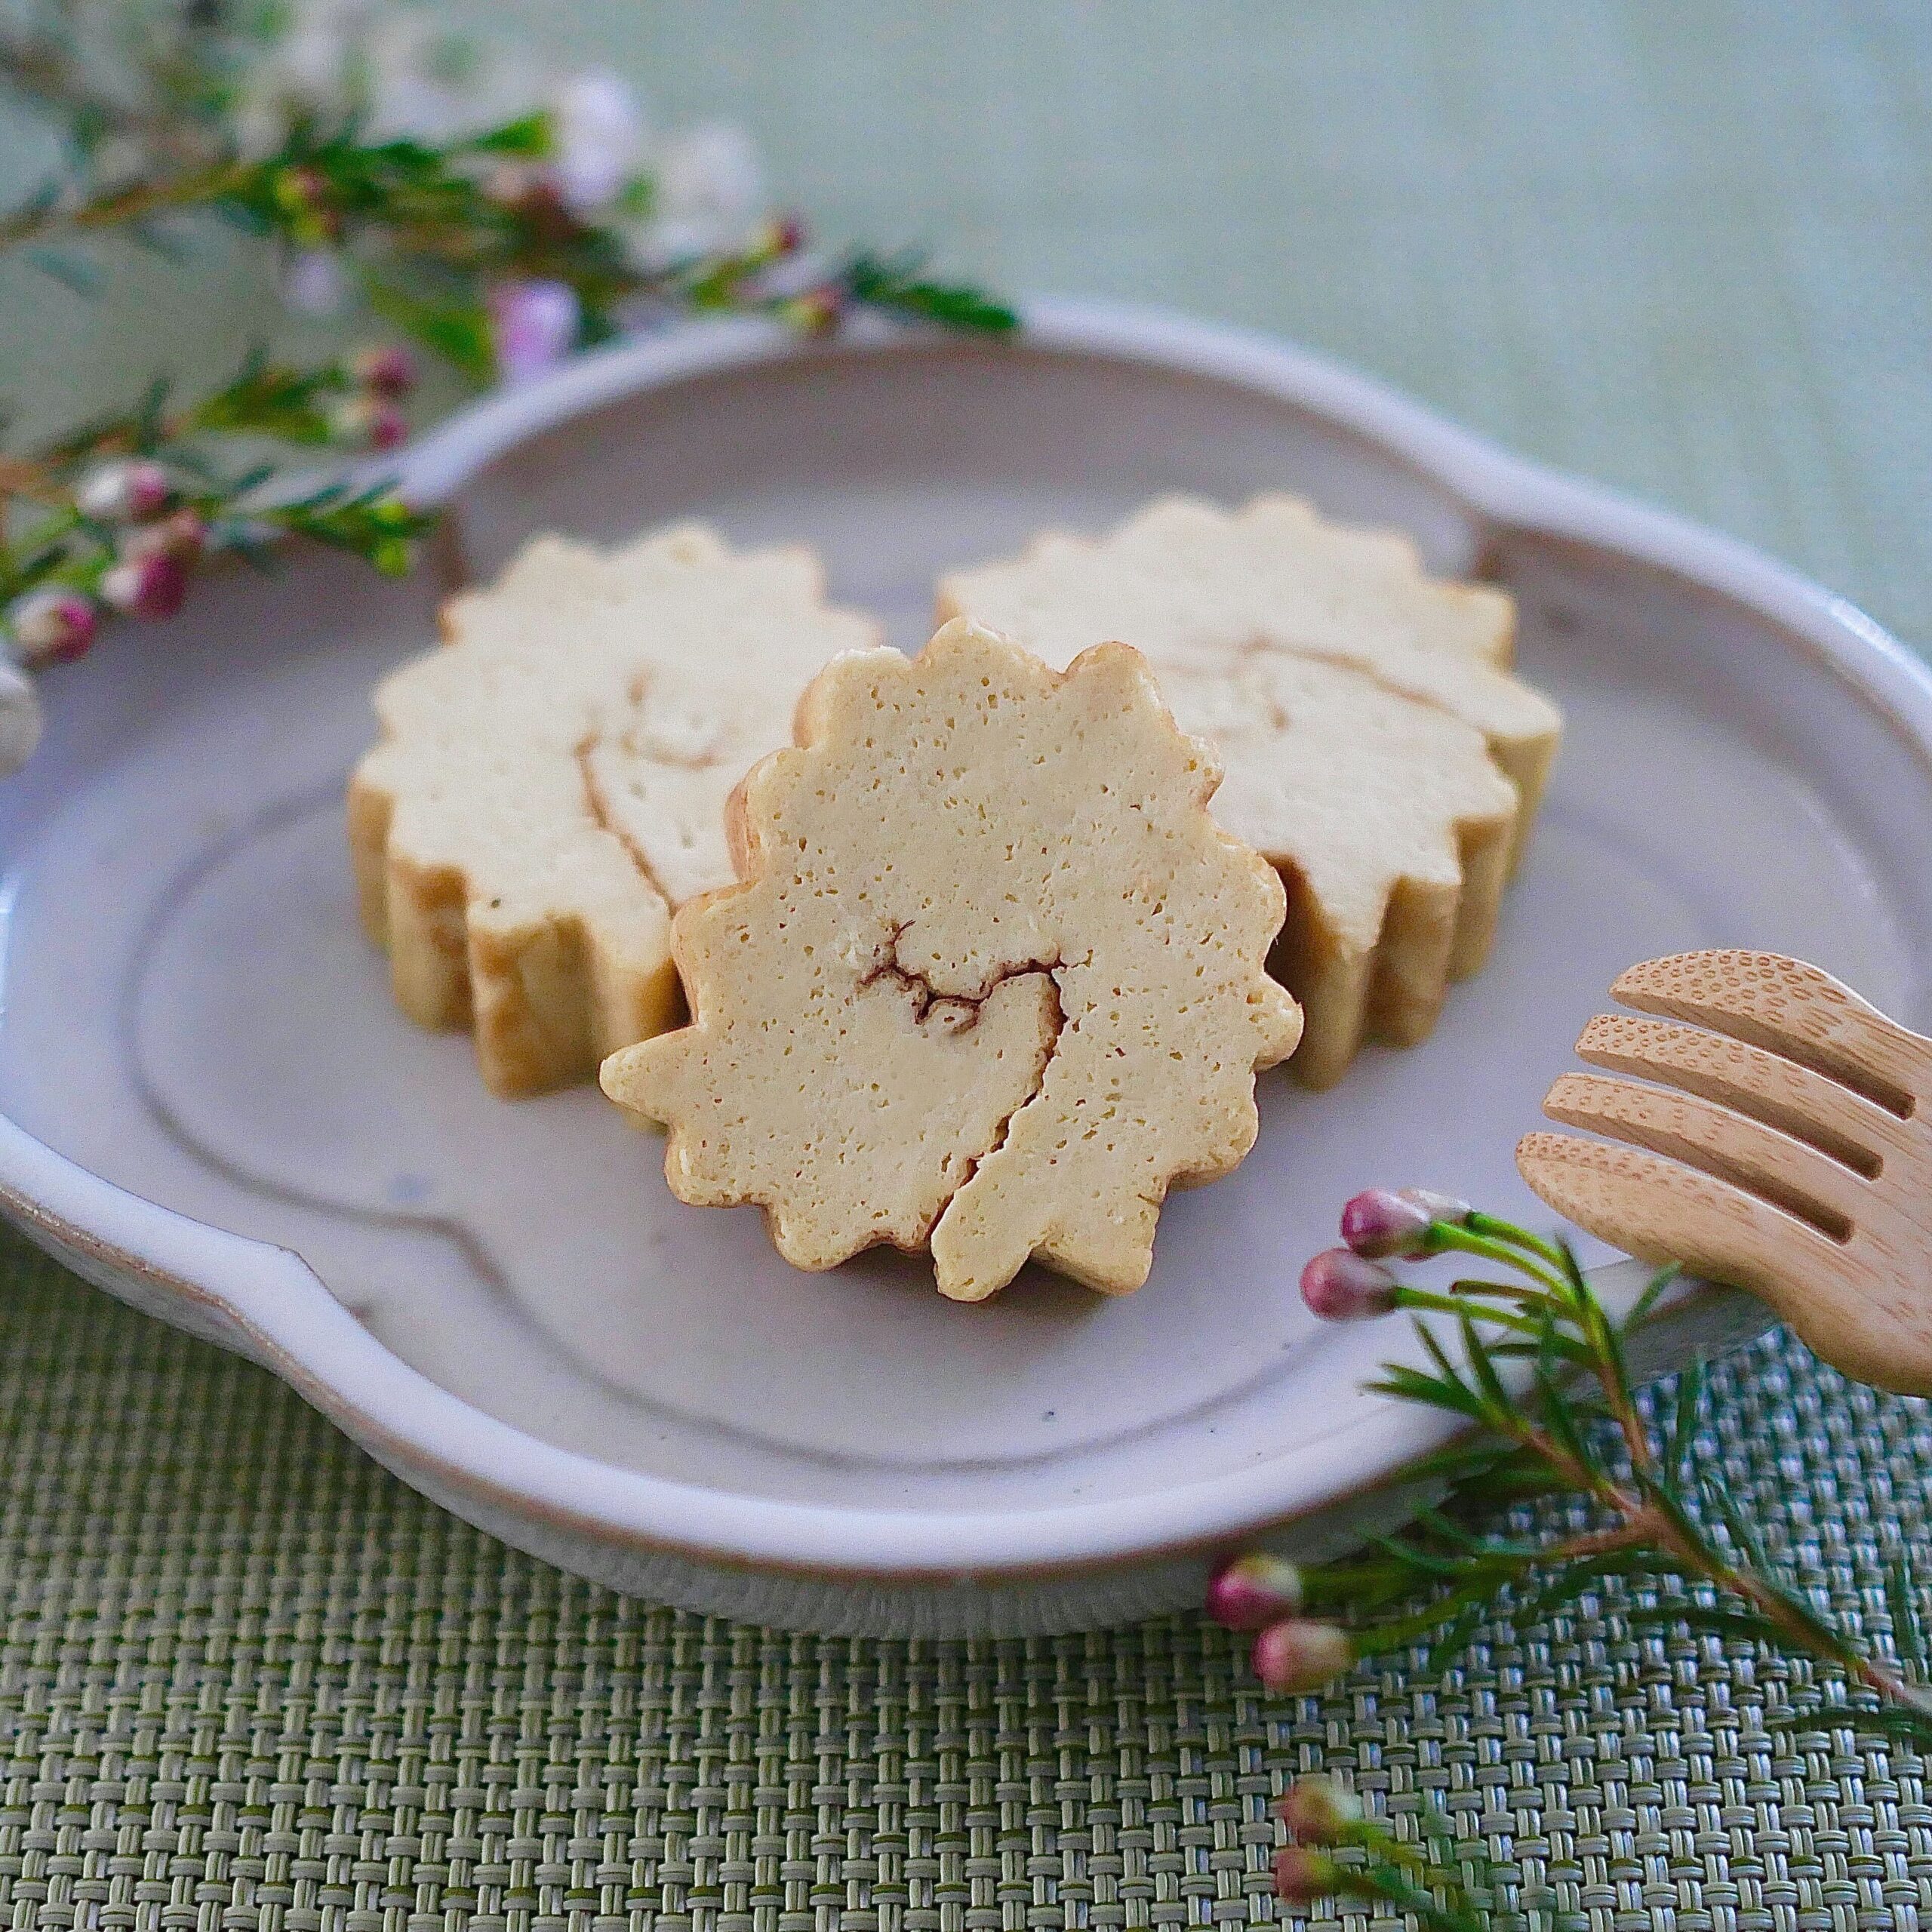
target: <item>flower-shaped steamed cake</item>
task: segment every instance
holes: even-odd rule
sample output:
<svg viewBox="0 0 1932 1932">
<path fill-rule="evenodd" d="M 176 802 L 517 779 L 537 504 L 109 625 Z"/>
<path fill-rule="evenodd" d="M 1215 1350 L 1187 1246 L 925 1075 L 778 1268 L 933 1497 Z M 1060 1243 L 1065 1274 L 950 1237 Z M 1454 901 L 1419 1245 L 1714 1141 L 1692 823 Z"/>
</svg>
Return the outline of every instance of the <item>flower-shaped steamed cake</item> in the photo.
<svg viewBox="0 0 1932 1932">
<path fill-rule="evenodd" d="M 1214 824 L 1206 805 L 1220 775 L 1206 749 L 1177 731 L 1137 653 L 1104 646 L 1058 673 L 994 633 L 962 622 L 943 629 L 916 660 L 881 651 L 839 659 L 812 684 L 800 708 L 796 745 L 756 766 L 734 799 L 731 823 L 741 881 L 685 906 L 674 928 L 692 1023 L 614 1055 L 601 1078 L 614 1100 L 669 1128 L 666 1173 L 680 1198 L 703 1205 L 760 1203 L 780 1252 L 799 1266 L 823 1269 L 878 1242 L 931 1250 L 942 1293 L 964 1300 L 993 1294 L 1032 1257 L 1106 1292 L 1128 1291 L 1146 1279 L 1160 1205 L 1170 1186 L 1211 1180 L 1237 1165 L 1255 1138 L 1254 1072 L 1286 1057 L 1300 1035 L 1299 1009 L 1263 970 L 1285 905 L 1273 869 Z"/>
<path fill-rule="evenodd" d="M 1330 523 L 1298 499 L 1269 494 L 1233 512 L 1180 497 L 1152 503 L 1102 538 L 1044 534 L 1016 558 L 948 574 L 938 586 L 937 617 L 971 617 L 1007 633 L 1056 666 L 1104 639 L 1125 641 L 1146 656 L 1181 726 L 1213 744 L 1229 774 L 1214 806 L 1220 822 L 1280 866 L 1291 887 L 1289 922 L 1273 963 L 1306 1008 L 1308 1033 L 1294 1071 L 1315 1087 L 1339 1079 L 1364 1037 L 1413 1044 L 1431 1029 L 1451 980 L 1476 971 L 1489 951 L 1507 876 L 1524 842 L 1559 740 L 1555 708 L 1509 672 L 1515 614 L 1509 596 L 1494 586 L 1432 579 L 1405 535 Z"/>
<path fill-rule="evenodd" d="M 365 926 L 389 951 L 397 1001 L 420 1024 L 473 1026 L 480 1069 L 494 1091 L 522 1094 L 591 1076 L 605 1054 L 676 1022 L 681 1003 L 670 949 L 670 913 L 685 900 L 732 877 L 724 832 L 724 801 L 752 762 L 787 741 L 797 696 L 828 658 L 878 641 L 872 622 L 826 606 L 818 563 L 801 547 L 734 553 L 706 528 L 683 525 L 605 554 L 552 537 L 533 542 L 493 585 L 455 597 L 444 611 L 448 642 L 395 672 L 376 697 L 383 737 L 359 765 L 349 789 L 350 829 Z"/>
</svg>

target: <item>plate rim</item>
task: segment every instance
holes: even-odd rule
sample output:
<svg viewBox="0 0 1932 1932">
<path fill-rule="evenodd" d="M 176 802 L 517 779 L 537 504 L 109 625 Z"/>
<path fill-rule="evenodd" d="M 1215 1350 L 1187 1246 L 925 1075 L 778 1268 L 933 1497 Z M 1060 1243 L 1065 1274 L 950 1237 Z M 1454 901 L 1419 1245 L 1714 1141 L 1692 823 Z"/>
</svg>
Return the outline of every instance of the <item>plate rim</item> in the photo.
<svg viewBox="0 0 1932 1932">
<path fill-rule="evenodd" d="M 491 1417 L 401 1360 L 361 1325 L 299 1256 L 146 1201 L 60 1155 L 0 1114 L 0 1213 L 102 1287 L 137 1284 L 146 1302 L 177 1301 L 287 1382 L 392 1469 L 548 1528 L 714 1566 L 856 1583 L 1038 1580 L 1152 1561 L 1265 1534 L 1401 1481 L 1403 1467 L 1444 1439 L 1448 1420 L 1389 1401 L 1295 1456 L 1139 1496 L 1012 1512 L 833 1506 L 733 1494 L 603 1463 Z M 1887 718 L 1932 764 L 1932 671 L 1857 607 L 1742 541 L 1516 455 L 1368 377 L 1263 333 L 1115 300 L 1045 297 L 1021 305 L 1024 346 L 1201 375 L 1284 401 L 1395 454 L 1489 524 L 1613 550 L 1764 617 Z M 831 343 L 805 343 L 776 321 L 730 318 L 601 349 L 457 411 L 380 473 L 425 504 L 446 501 L 494 459 L 564 422 L 624 398 L 715 374 L 814 355 L 866 355 L 934 340 L 927 330 L 871 322 Z M 1373 1474 L 1365 1478 L 1354 1444 L 1371 1427 L 1379 1436 Z"/>
</svg>

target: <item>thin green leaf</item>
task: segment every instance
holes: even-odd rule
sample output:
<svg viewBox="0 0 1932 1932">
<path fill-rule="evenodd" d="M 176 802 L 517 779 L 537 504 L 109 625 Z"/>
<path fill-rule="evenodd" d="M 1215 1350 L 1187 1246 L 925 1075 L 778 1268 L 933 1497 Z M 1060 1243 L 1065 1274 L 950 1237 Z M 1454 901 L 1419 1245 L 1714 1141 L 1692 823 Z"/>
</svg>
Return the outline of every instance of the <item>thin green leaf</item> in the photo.
<svg viewBox="0 0 1932 1932">
<path fill-rule="evenodd" d="M 234 497 L 245 497 L 260 488 L 275 474 L 275 466 L 272 463 L 263 462 L 248 469 L 232 480 L 228 486 L 229 494 Z"/>
<path fill-rule="evenodd" d="M 1414 1331 L 1443 1377 L 1475 1400 L 1480 1400 L 1478 1392 L 1468 1385 L 1461 1371 L 1451 1359 L 1429 1325 L 1419 1318 L 1413 1323 Z"/>
<path fill-rule="evenodd" d="M 281 574 L 281 560 L 253 533 L 222 534 L 219 546 L 238 556 L 249 567 L 263 577 L 274 577 Z"/>
<path fill-rule="evenodd" d="M 1469 1539 L 1463 1547 L 1463 1561 L 1479 1563 L 1495 1569 L 1543 1564 L 1553 1560 L 1551 1545 L 1544 1542 L 1515 1540 L 1499 1536 Z"/>
<path fill-rule="evenodd" d="M 1558 1332 L 1548 1346 L 1540 1340 L 1521 1341 L 1500 1340 L 1491 1343 L 1491 1353 L 1499 1358 L 1561 1362 L 1573 1371 L 1589 1371 L 1595 1367 L 1595 1359 L 1586 1346 L 1575 1337 Z"/>
<path fill-rule="evenodd" d="M 1783 1640 L 1784 1632 L 1770 1618 L 1753 1611 L 1684 1601 L 1675 1601 L 1655 1606 L 1635 1606 L 1620 1611 L 1623 1621 L 1633 1630 L 1684 1629 L 1698 1633 L 1742 1641 L 1776 1645 Z"/>
<path fill-rule="evenodd" d="M 1647 1318 L 1666 1290 L 1679 1278 L 1682 1272 L 1680 1265 L 1672 1262 L 1657 1270 L 1623 1321 L 1623 1329 L 1626 1334 Z"/>
<path fill-rule="evenodd" d="M 192 244 L 183 234 L 171 232 L 164 224 L 151 220 L 130 223 L 123 232 L 133 243 L 175 267 L 191 266 L 195 254 Z"/>
<path fill-rule="evenodd" d="M 134 438 L 137 448 L 144 453 L 152 453 L 163 441 L 166 406 L 172 385 L 168 377 L 158 375 L 149 382 L 134 413 Z"/>
<path fill-rule="evenodd" d="M 1666 1484 L 1659 1482 L 1654 1472 L 1639 1468 L 1633 1472 L 1635 1487 L 1650 1506 L 1662 1515 L 1675 1532 L 1680 1546 L 1703 1549 L 1708 1541 L 1685 1509 L 1678 1496 Z"/>
<path fill-rule="evenodd" d="M 454 143 L 450 152 L 534 158 L 543 158 L 555 152 L 555 136 L 550 114 L 540 110 Z"/>
<path fill-rule="evenodd" d="M 238 486 L 226 480 L 214 464 L 200 452 L 177 445 L 168 449 L 169 468 L 194 483 L 199 484 L 209 497 L 226 497 L 238 493 Z"/>
<path fill-rule="evenodd" d="M 489 318 L 478 303 L 460 302 L 441 303 L 418 297 L 373 277 L 365 285 L 371 309 L 435 353 L 451 362 L 461 373 L 481 383 L 491 380 L 495 373 L 495 355 Z"/>
<path fill-rule="evenodd" d="M 1576 1466 L 1595 1477 L 1602 1475 L 1602 1462 L 1591 1445 L 1565 1394 L 1540 1362 L 1534 1377 L 1540 1417 L 1545 1429 L 1561 1452 Z"/>
<path fill-rule="evenodd" d="M 1468 1567 L 1466 1559 L 1459 1555 L 1438 1555 L 1423 1550 L 1411 1542 L 1380 1535 L 1369 1539 L 1368 1547 L 1378 1549 L 1416 1574 L 1418 1578 L 1454 1579 L 1464 1574 Z"/>
<path fill-rule="evenodd" d="M 1383 1377 L 1366 1385 L 1371 1392 L 1386 1394 L 1397 1398 L 1439 1407 L 1481 1423 L 1486 1420 L 1483 1407 L 1471 1392 L 1453 1379 L 1434 1377 L 1402 1364 L 1385 1364 Z"/>
<path fill-rule="evenodd" d="M 1461 1312 L 1459 1325 L 1468 1371 L 1493 1426 L 1506 1430 L 1515 1419 L 1515 1405 L 1500 1378 L 1487 1343 L 1468 1312 Z"/>
<path fill-rule="evenodd" d="M 226 198 L 209 205 L 219 220 L 255 238 L 264 238 L 272 232 L 272 224 L 260 211 L 246 205 Z"/>
<path fill-rule="evenodd" d="M 78 297 L 91 300 L 99 293 L 102 279 L 100 270 L 92 263 L 63 249 L 37 245 L 24 250 L 24 258 L 35 269 Z"/>
<path fill-rule="evenodd" d="M 1707 1481 L 1700 1486 L 1700 1500 L 1716 1513 L 1726 1526 L 1736 1546 L 1747 1558 L 1755 1589 L 1773 1598 L 1788 1618 L 1806 1633 L 1814 1650 L 1849 1667 L 1856 1668 L 1860 1661 L 1856 1647 L 1785 1580 L 1772 1562 L 1755 1529 L 1721 1484 Z"/>
<path fill-rule="evenodd" d="M 971 285 L 934 281 L 923 275 L 923 257 L 912 251 L 888 258 L 860 252 L 845 262 L 839 275 L 854 300 L 867 305 L 952 328 L 992 334 L 1010 334 L 1020 328 L 1020 315 L 1009 304 Z"/>
<path fill-rule="evenodd" d="M 61 175 L 57 173 L 44 177 L 20 204 L 15 213 L 17 219 L 34 221 L 47 214 L 58 204 L 66 191 L 66 183 Z M 0 66 L 0 73 L 4 73 L 4 66 Z"/>
<path fill-rule="evenodd" d="M 1677 1380 L 1672 1417 L 1666 1435 L 1659 1469 L 1668 1472 L 1674 1495 L 1681 1498 L 1690 1478 L 1691 1460 L 1699 1429 L 1699 1417 L 1706 1381 L 1706 1372 L 1702 1361 L 1694 1361 L 1680 1372 Z"/>
<path fill-rule="evenodd" d="M 1494 1616 L 1494 1601 L 1486 1593 L 1482 1598 L 1468 1604 L 1441 1634 L 1434 1640 L 1418 1669 L 1425 1678 L 1438 1677 L 1466 1649 L 1484 1623 Z"/>
<path fill-rule="evenodd" d="M 1756 1573 L 1767 1577 L 1773 1573 L 1774 1564 L 1755 1527 L 1737 1508 L 1727 1490 L 1720 1483 L 1706 1478 L 1698 1485 L 1698 1496 L 1703 1506 L 1716 1515 L 1727 1530 L 1733 1543 Z"/>
<path fill-rule="evenodd" d="M 1433 1892 L 1419 1887 L 1400 1867 L 1374 1860 L 1351 1875 L 1398 1910 L 1412 1915 L 1420 1925 L 1434 1932 L 1491 1932 L 1482 1915 L 1471 1901 L 1453 1895 L 1460 1890 L 1447 1873 L 1439 1875 L 1439 1881 L 1453 1892 L 1450 1900 L 1438 1899 Z"/>
<path fill-rule="evenodd" d="M 1458 1441 L 1404 1467 L 1404 1476 L 1421 1483 L 1444 1481 L 1457 1486 L 1477 1481 L 1494 1473 L 1504 1465 L 1519 1459 L 1522 1453 L 1518 1445 L 1500 1441 L 1487 1435 L 1470 1431 Z"/>
<path fill-rule="evenodd" d="M 1511 1604 L 1506 1614 L 1512 1626 L 1527 1625 L 1550 1615 L 1587 1594 L 1592 1586 L 1615 1576 L 1646 1577 L 1654 1574 L 1654 1560 L 1649 1552 L 1633 1550 L 1607 1552 L 1599 1556 L 1572 1560 L 1549 1583 Z"/>
<path fill-rule="evenodd" d="M 1507 1300 L 1524 1308 L 1532 1308 L 1547 1300 L 1547 1290 L 1540 1284 L 1529 1282 L 1511 1282 L 1480 1277 L 1459 1276 L 1450 1284 L 1450 1292 L 1461 1299 L 1475 1300 Z"/>
<path fill-rule="evenodd" d="M 1562 1276 L 1580 1303 L 1595 1299 L 1572 1244 L 1566 1238 L 1558 1237 L 1554 1244 L 1560 1261 Z"/>
<path fill-rule="evenodd" d="M 1924 1626 L 1916 1601 L 1915 1581 L 1906 1552 L 1903 1547 L 1896 1551 L 1884 1569 L 1884 1586 L 1892 1624 L 1894 1648 L 1901 1659 L 1923 1670 L 1932 1660 L 1928 1660 Z"/>
<path fill-rule="evenodd" d="M 1413 1521 L 1414 1528 L 1434 1535 L 1452 1549 L 1466 1552 L 1492 1546 L 1464 1526 L 1451 1518 L 1438 1507 L 1428 1507 L 1418 1511 Z"/>
</svg>

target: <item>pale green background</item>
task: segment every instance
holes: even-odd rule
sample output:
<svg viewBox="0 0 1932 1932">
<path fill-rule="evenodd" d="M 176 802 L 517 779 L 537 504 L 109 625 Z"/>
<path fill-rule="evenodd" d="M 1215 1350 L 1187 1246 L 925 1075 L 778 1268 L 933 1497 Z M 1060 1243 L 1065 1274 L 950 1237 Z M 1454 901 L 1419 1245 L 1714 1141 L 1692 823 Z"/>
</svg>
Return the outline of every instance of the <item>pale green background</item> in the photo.
<svg viewBox="0 0 1932 1932">
<path fill-rule="evenodd" d="M 1254 0 L 704 0 L 685 5 L 500 3 L 449 11 L 512 25 L 547 57 L 608 62 L 636 78 L 663 118 L 740 118 L 762 140 L 780 192 L 830 238 L 936 244 L 949 263 L 1011 289 L 1121 294 L 1271 327 L 1377 373 L 1518 448 L 1702 515 L 1780 552 L 1918 640 L 1932 637 L 1932 8 L 1924 0 L 1317 0 L 1314 5 Z M 122 301 L 78 304 L 16 266 L 0 269 L 1 387 L 32 423 L 50 421 L 76 396 L 125 392 L 156 362 L 187 368 L 229 355 L 274 315 L 256 280 L 217 244 L 186 279 L 146 261 L 118 270 Z"/>
<path fill-rule="evenodd" d="M 1445 1678 L 1392 1657 L 1317 1699 L 1262 1695 L 1234 1640 L 1192 1618 L 1026 1644 L 876 1644 L 743 1629 L 619 1599 L 493 1543 L 389 1478 L 265 1374 L 115 1307 L 7 1239 L 0 1247 L 0 1927 L 235 1932 L 458 1932 L 468 1927 L 884 1932 L 1241 1925 L 1270 1919 L 1271 1796 L 1300 1768 L 1337 1767 L 1399 1817 L 1430 1792 L 1528 1897 L 1548 1889 L 1599 1932 L 1906 1932 L 1932 1919 L 1932 1788 L 1918 1753 L 1839 1734 L 1773 1737 L 1764 1716 L 1807 1680 L 1804 1667 L 1706 1641 L 1641 1643 L 1598 1603 L 1483 1641 Z M 1781 552 L 1921 641 L 1932 638 L 1927 481 L 1932 479 L 1932 4 L 1688 0 L 1401 5 L 742 0 L 688 6 L 502 5 L 545 46 L 622 64 L 669 117 L 740 115 L 760 134 L 783 189 L 832 238 L 924 241 L 1001 286 L 1129 295 L 1275 328 L 1386 377 L 1508 442 L 1706 517 Z M 1709 1465 L 1802 1582 L 1870 1643 L 1887 1641 L 1882 1569 L 1896 1537 L 1932 1586 L 1932 1420 L 1926 1407 L 1849 1388 L 1784 1339 L 1724 1364 L 1715 1377 Z M 220 245 L 188 275 L 123 260 L 94 307 L 0 265 L 0 385 L 38 425 L 135 386 L 153 364 L 213 369 L 273 318 L 262 278 Z M 31 134 L 0 120 L 0 170 L 28 176 Z"/>
</svg>

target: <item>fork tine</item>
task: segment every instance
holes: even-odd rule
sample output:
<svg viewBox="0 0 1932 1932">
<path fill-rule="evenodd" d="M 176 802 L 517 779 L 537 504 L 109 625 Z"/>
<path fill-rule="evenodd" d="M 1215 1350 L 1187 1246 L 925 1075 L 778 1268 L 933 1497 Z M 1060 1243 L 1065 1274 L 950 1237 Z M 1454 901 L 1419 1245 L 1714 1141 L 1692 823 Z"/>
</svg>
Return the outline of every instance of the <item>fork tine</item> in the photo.
<svg viewBox="0 0 1932 1932">
<path fill-rule="evenodd" d="M 1560 1075 L 1546 1096 L 1543 1110 L 1550 1118 L 1682 1161 L 1775 1204 L 1839 1240 L 1848 1235 L 1860 1206 L 1864 1182 L 1838 1163 L 1779 1131 L 1694 1095 L 1587 1073 Z"/>
<path fill-rule="evenodd" d="M 1770 952 L 1721 949 L 1682 954 L 1640 964 L 1622 974 L 1611 989 L 1614 998 L 1638 1011 L 1699 1023 L 1774 1052 L 1854 1088 L 1901 1118 L 1909 1117 L 1932 1073 L 1932 1042 L 1897 1026 L 1835 977 L 1812 966 Z"/>
<path fill-rule="evenodd" d="M 1872 1296 L 1871 1281 L 1850 1253 L 1804 1220 L 1712 1175 L 1642 1149 L 1540 1131 L 1524 1136 L 1516 1149 L 1518 1170 L 1527 1185 L 1560 1215 L 1593 1235 L 1655 1265 L 1677 1261 L 1695 1275 L 1749 1289 L 1771 1304 L 1814 1351 L 1856 1378 L 1904 1393 L 1932 1393 L 1932 1357 L 1922 1312 Z"/>
<path fill-rule="evenodd" d="M 1696 1273 L 1767 1292 L 1789 1266 L 1794 1254 L 1814 1267 L 1836 1264 L 1843 1252 L 1813 1226 L 1730 1182 L 1648 1150 L 1546 1131 L 1522 1136 L 1515 1150 L 1518 1173 L 1537 1195 L 1565 1219 L 1594 1235 L 1657 1266 L 1675 1260 Z"/>
<path fill-rule="evenodd" d="M 1590 1020 L 1576 1044 L 1578 1057 L 1592 1065 L 1651 1080 L 1735 1109 L 1823 1150 L 1869 1178 L 1876 1175 L 1886 1157 L 1907 1157 L 1910 1150 L 1905 1131 L 1896 1116 L 1823 1074 L 1723 1033 L 1628 1014 L 1601 1014 Z"/>
</svg>

